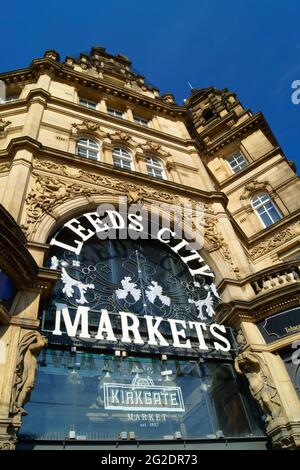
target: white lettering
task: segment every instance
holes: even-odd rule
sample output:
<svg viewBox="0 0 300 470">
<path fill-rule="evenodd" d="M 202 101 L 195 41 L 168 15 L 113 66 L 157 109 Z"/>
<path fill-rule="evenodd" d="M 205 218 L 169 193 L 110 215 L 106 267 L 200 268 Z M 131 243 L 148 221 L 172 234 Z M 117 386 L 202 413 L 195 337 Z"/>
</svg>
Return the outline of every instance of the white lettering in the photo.
<svg viewBox="0 0 300 470">
<path fill-rule="evenodd" d="M 171 240 L 167 239 L 162 238 L 164 233 L 169 232 L 170 235 L 175 236 L 175 232 L 167 228 L 163 228 L 159 230 L 157 234 L 157 239 L 163 243 L 169 243 L 170 241 Z"/>
<path fill-rule="evenodd" d="M 191 344 L 190 340 L 187 340 L 184 344 L 180 343 L 179 337 L 186 339 L 185 328 L 186 330 L 186 323 L 184 320 L 180 320 L 170 319 L 167 321 L 169 321 L 173 338 L 173 345 L 174 347 L 185 348 L 191 348 Z M 178 324 L 182 325 L 184 329 L 182 329 L 178 331 L 176 325 L 177 324 Z"/>
<path fill-rule="evenodd" d="M 84 241 L 88 240 L 90 238 L 94 235 L 94 232 L 89 229 L 88 230 L 86 235 L 84 232 L 87 229 L 85 229 L 76 218 L 74 218 L 65 224 L 65 227 L 69 228 L 71 230 L 77 235 Z M 78 224 L 78 226 L 76 227 L 72 225 L 74 224 Z"/>
<path fill-rule="evenodd" d="M 189 327 L 192 328 L 190 329 L 195 328 L 197 335 L 199 343 L 199 349 L 202 350 L 208 350 L 208 348 L 205 342 L 202 329 L 205 330 L 207 329 L 205 323 L 195 322 L 193 322 L 189 321 Z"/>
<path fill-rule="evenodd" d="M 133 334 L 134 338 L 133 343 L 134 341 L 134 344 L 144 344 L 144 342 L 141 337 L 138 329 L 139 327 L 139 321 L 137 317 L 133 314 L 125 312 L 120 312 L 121 319 L 122 333 L 122 337 L 121 341 L 125 342 L 130 343 L 132 342 L 131 338 L 129 336 L 129 332 L 130 330 Z M 128 319 L 132 319 L 132 323 L 129 327 L 128 323 Z"/>
<path fill-rule="evenodd" d="M 225 343 L 226 346 L 223 345 L 218 343 L 219 342 L 214 342 L 214 346 L 216 350 L 226 351 L 224 352 L 226 352 L 230 350 L 230 344 L 228 340 L 224 337 L 216 332 L 215 330 L 218 330 L 224 333 L 226 333 L 226 329 L 224 325 L 223 325 L 214 324 L 210 325 L 210 331 L 213 336 L 221 341 L 221 342 Z"/>
<path fill-rule="evenodd" d="M 116 211 L 112 210 L 113 211 L 109 210 L 108 209 L 107 214 L 112 224 L 111 228 L 116 229 L 124 229 L 125 227 L 125 223 L 124 219 L 122 215 Z"/>
<path fill-rule="evenodd" d="M 95 339 L 103 340 L 104 338 L 103 333 L 106 333 L 106 340 L 116 342 L 117 340 L 113 332 L 112 326 L 110 320 L 107 310 L 103 309 L 101 309 L 101 316 L 100 320 L 97 334 L 95 337 Z"/>
<path fill-rule="evenodd" d="M 96 212 L 94 212 L 90 213 L 84 214 L 84 216 L 95 229 L 96 231 L 96 233 L 109 230 L 109 226 L 108 225 L 103 223 Z"/>
<path fill-rule="evenodd" d="M 139 221 L 143 222 L 142 221 L 143 219 L 141 215 L 134 214 L 130 214 L 129 213 L 128 218 L 130 222 L 128 226 L 128 228 L 136 231 L 143 231 L 143 226 Z"/>
<path fill-rule="evenodd" d="M 88 331 L 88 307 L 81 306 L 77 308 L 76 314 L 75 316 L 74 323 L 72 323 L 69 313 L 68 307 L 63 304 L 56 304 L 56 311 L 55 330 L 53 331 L 53 335 L 62 335 L 61 328 L 61 313 L 62 313 L 68 336 L 72 337 L 76 337 L 79 324 L 81 321 L 81 332 L 78 337 L 85 338 L 90 338 Z"/>
<path fill-rule="evenodd" d="M 74 241 L 76 245 L 75 247 L 72 246 L 61 242 L 53 238 L 52 240 L 51 238 L 50 245 L 60 246 L 58 247 L 60 247 L 73 252 L 78 255 L 80 254 L 81 249 L 83 245 L 83 242 L 78 242 L 80 241 L 74 240 Z"/>
<path fill-rule="evenodd" d="M 160 324 L 163 319 L 162 317 L 154 317 L 146 315 L 144 317 L 146 320 L 148 332 L 148 338 L 149 336 L 148 344 L 152 345 L 169 346 L 169 344 L 161 334 L 158 330 L 158 328 Z M 156 341 L 155 336 L 159 339 L 159 343 Z M 155 324 L 151 323 L 155 320 Z"/>
</svg>

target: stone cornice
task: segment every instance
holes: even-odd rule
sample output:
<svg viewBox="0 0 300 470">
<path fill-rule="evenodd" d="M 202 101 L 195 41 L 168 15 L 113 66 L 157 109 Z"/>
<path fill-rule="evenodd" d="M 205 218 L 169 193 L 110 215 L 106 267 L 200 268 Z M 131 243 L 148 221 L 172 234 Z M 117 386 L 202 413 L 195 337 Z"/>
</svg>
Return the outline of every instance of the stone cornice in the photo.
<svg viewBox="0 0 300 470">
<path fill-rule="evenodd" d="M 299 219 L 300 209 L 287 216 L 283 218 L 269 227 L 261 230 L 256 234 L 248 238 L 244 232 L 233 216 L 231 216 L 231 221 L 237 234 L 244 245 L 248 249 L 254 248 L 258 244 L 262 242 L 266 239 L 270 239 L 274 236 L 280 231 L 287 228 L 294 223 Z"/>
<path fill-rule="evenodd" d="M 221 303 L 216 310 L 216 321 L 226 324 L 228 326 L 236 326 L 241 321 L 245 321 L 255 323 L 263 319 L 292 307 L 299 306 L 300 298 L 300 283 L 286 285 L 276 290 L 271 290 L 249 301 L 238 300 L 227 303 Z"/>
<path fill-rule="evenodd" d="M 109 164 L 101 162 L 97 162 L 81 158 L 71 153 L 48 147 L 43 146 L 40 142 L 28 137 L 20 137 L 11 140 L 8 147 L 7 151 L 2 151 L 0 154 L 13 155 L 18 150 L 24 148 L 32 151 L 34 155 L 53 159 L 56 163 L 63 164 L 70 166 L 78 166 L 95 173 L 101 171 L 102 174 L 109 176 L 114 176 L 121 179 L 125 177 L 140 186 L 151 183 L 155 188 L 164 191 L 171 191 L 184 197 L 189 197 L 211 203 L 220 203 L 226 208 L 228 200 L 224 193 L 214 191 L 208 192 L 204 191 L 167 180 L 161 180 L 148 177 L 146 174 L 128 170 L 120 169 Z"/>
<path fill-rule="evenodd" d="M 26 248 L 26 239 L 20 228 L 10 214 L 6 211 L 4 207 L 0 205 L 0 219 L 1 223 L 0 238 L 0 252 L 1 266 L 11 278 L 18 288 L 22 288 L 26 285 L 30 284 L 32 278 L 36 277 L 38 270 L 38 268 L 34 260 Z"/>
<path fill-rule="evenodd" d="M 282 149 L 278 145 L 276 147 L 250 163 L 245 167 L 238 172 L 232 175 L 224 181 L 218 183 L 219 187 L 226 191 L 226 187 L 230 185 L 235 182 L 237 182 L 236 186 L 228 191 L 227 194 L 235 191 L 239 188 L 244 186 L 248 181 L 250 182 L 254 177 L 254 175 L 249 176 L 248 180 L 244 180 L 239 182 L 242 176 L 246 175 L 256 168 L 260 166 L 260 165 L 274 156 L 278 155 L 285 159 Z M 255 179 L 257 178 L 258 174 L 255 174 Z M 264 168 L 263 172 L 266 170 Z"/>
<path fill-rule="evenodd" d="M 77 103 L 53 96 L 48 92 L 40 88 L 35 88 L 37 89 L 30 90 L 26 98 L 2 104 L 1 103 L 0 111 L 5 110 L 6 107 L 13 108 L 26 106 L 27 110 L 32 101 L 39 102 L 44 105 L 46 105 L 48 109 L 54 109 L 53 106 L 57 105 L 61 107 L 60 112 L 71 115 L 75 119 L 76 115 L 65 110 L 71 110 L 81 114 L 86 114 L 89 118 L 93 117 L 110 122 L 119 126 L 121 125 L 135 132 L 137 136 L 145 135 L 149 138 L 155 137 L 155 138 L 160 139 L 164 142 L 168 141 L 180 145 L 188 146 L 192 145 L 196 147 L 196 143 L 194 139 L 186 139 L 149 127 L 142 127 L 138 124 L 129 120 L 116 117 L 108 114 L 99 110 L 84 107 Z M 65 128 L 60 131 L 66 132 Z"/>
<path fill-rule="evenodd" d="M 226 145 L 238 138 L 241 139 L 250 132 L 254 130 L 259 128 L 264 129 L 266 134 L 270 139 L 274 146 L 278 146 L 278 143 L 275 138 L 266 120 L 260 111 L 252 116 L 247 120 L 241 123 L 237 126 L 232 128 L 226 133 L 214 141 L 205 143 L 200 137 L 199 140 L 201 151 L 208 155 L 212 155 L 216 152 L 220 150 Z"/>
<path fill-rule="evenodd" d="M 300 208 L 288 216 L 285 217 L 280 220 L 269 227 L 264 229 L 257 234 L 254 235 L 249 238 L 247 238 L 248 242 L 248 246 L 251 247 L 257 242 L 261 242 L 264 238 L 267 238 L 273 235 L 274 235 L 275 232 L 279 231 L 294 222 L 298 220 L 299 220 L 300 212 Z"/>
<path fill-rule="evenodd" d="M 33 80 L 41 74 L 47 71 L 61 80 L 65 80 L 76 85 L 83 85 L 107 94 L 111 94 L 115 97 L 119 97 L 133 103 L 147 107 L 159 113 L 168 114 L 172 116 L 182 116 L 186 111 L 184 108 L 174 104 L 164 102 L 157 98 L 152 98 L 136 92 L 125 87 L 121 87 L 109 82 L 105 79 L 94 77 L 86 73 L 76 71 L 62 63 L 59 63 L 49 58 L 42 58 L 33 60 L 29 67 L 5 73 L 0 73 L 0 80 L 3 80 L 6 84 Z"/>
</svg>

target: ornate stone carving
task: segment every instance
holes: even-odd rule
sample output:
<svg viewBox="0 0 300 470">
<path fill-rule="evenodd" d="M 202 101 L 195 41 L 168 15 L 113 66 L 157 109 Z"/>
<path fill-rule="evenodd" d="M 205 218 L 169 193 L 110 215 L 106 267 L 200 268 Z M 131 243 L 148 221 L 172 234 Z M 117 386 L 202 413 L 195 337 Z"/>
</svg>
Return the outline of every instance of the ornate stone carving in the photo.
<svg viewBox="0 0 300 470">
<path fill-rule="evenodd" d="M 250 392 L 259 405 L 263 413 L 266 417 L 266 423 L 267 425 L 274 419 L 278 418 L 281 413 L 281 402 L 276 388 L 269 374 L 266 370 L 263 360 L 259 358 L 258 354 L 249 351 L 245 351 L 238 355 L 235 360 L 235 368 L 238 373 L 245 375 L 248 380 Z"/>
<path fill-rule="evenodd" d="M 137 145 L 137 144 L 129 133 L 125 131 L 120 131 L 122 130 L 114 132 L 113 133 L 109 132 L 106 135 L 107 139 L 108 137 L 112 143 L 116 142 L 120 142 L 126 144 L 124 145 L 129 145 L 135 148 Z"/>
<path fill-rule="evenodd" d="M 4 133 L 6 129 L 11 123 L 10 121 L 6 121 L 2 118 L 0 118 L 0 135 Z"/>
<path fill-rule="evenodd" d="M 138 190 L 132 190 L 128 192 L 127 197 L 128 204 L 143 204 L 144 200 L 142 190 L 140 189 L 136 189 Z"/>
<path fill-rule="evenodd" d="M 69 167 L 65 165 L 59 165 L 53 162 L 35 159 L 34 168 L 54 172 L 60 176 L 70 177 L 70 181 L 62 179 L 57 176 L 51 176 L 39 174 L 33 174 L 31 189 L 25 200 L 26 204 L 25 209 L 25 220 L 22 227 L 27 237 L 34 234 L 37 228 L 37 224 L 41 217 L 46 213 L 51 215 L 54 208 L 58 203 L 60 204 L 78 195 L 85 195 L 88 199 L 92 195 L 107 194 L 111 194 L 128 196 L 131 191 L 133 199 L 147 199 L 181 205 L 181 200 L 179 196 L 165 192 L 157 191 L 146 186 L 142 188 L 134 184 L 131 184 L 118 179 L 91 173 L 86 170 Z M 93 188 L 82 184 L 82 181 L 96 186 Z M 75 177 L 80 183 L 74 183 Z"/>
<path fill-rule="evenodd" d="M 10 161 L 5 161 L 7 162 L 1 162 L 0 165 L 0 173 L 9 170 L 11 163 Z"/>
<path fill-rule="evenodd" d="M 36 230 L 36 225 L 38 221 L 45 212 L 51 214 L 53 206 L 58 202 L 62 203 L 68 199 L 77 195 L 84 195 L 88 197 L 92 194 L 92 189 L 82 185 L 81 183 L 67 182 L 55 177 L 38 175 L 32 179 L 32 183 L 31 190 L 26 198 L 26 210 L 25 208 L 26 217 L 25 222 L 22 227 L 24 232 L 28 235 L 33 234 Z"/>
<path fill-rule="evenodd" d="M 243 348 L 247 343 L 246 339 L 241 328 L 237 331 L 236 336 L 236 341 L 240 347 L 241 348 Z"/>
<path fill-rule="evenodd" d="M 245 185 L 244 191 L 240 197 L 240 201 L 247 200 L 251 194 L 252 193 L 259 190 L 264 191 L 269 187 L 269 183 L 267 181 L 259 182 L 257 180 L 253 180 L 253 181 Z"/>
<path fill-rule="evenodd" d="M 157 143 L 152 141 L 148 141 L 144 144 L 139 144 L 138 149 L 139 149 L 144 153 L 148 153 L 155 154 L 163 158 L 166 158 L 171 156 L 171 153 L 163 150 L 160 144 Z"/>
<path fill-rule="evenodd" d="M 221 253 L 224 259 L 229 265 L 231 270 L 237 278 L 240 278 L 239 272 L 239 268 L 235 265 L 230 252 L 228 244 L 225 242 L 224 238 L 218 230 L 216 221 L 211 217 L 204 217 L 204 239 L 210 243 L 209 252 L 220 250 Z"/>
<path fill-rule="evenodd" d="M 12 439 L 10 440 L 6 438 L 9 436 L 5 435 L 3 437 L 3 439 L 1 435 L 0 436 L 0 451 L 6 451 L 15 450 L 16 444 L 16 439 Z"/>
<path fill-rule="evenodd" d="M 274 235 L 266 238 L 248 251 L 253 259 L 256 259 L 265 254 L 270 252 L 284 243 L 292 239 L 297 236 L 300 232 L 300 222 L 298 221 L 287 227 L 282 229 Z"/>
<path fill-rule="evenodd" d="M 97 132 L 99 133 L 101 131 L 101 137 L 105 137 L 105 133 L 100 130 L 100 124 L 94 121 L 90 120 L 86 119 L 88 120 L 83 120 L 81 124 L 75 123 L 71 124 L 71 133 L 73 134 L 77 134 L 81 132 Z"/>
<path fill-rule="evenodd" d="M 175 162 L 171 161 L 167 161 L 166 164 L 166 170 L 169 171 L 173 169 L 176 169 L 176 165 Z"/>
<path fill-rule="evenodd" d="M 23 407 L 25 403 L 29 400 L 31 392 L 35 385 L 35 378 L 37 366 L 37 358 L 39 353 L 47 344 L 47 340 L 37 331 L 29 331 L 24 334 L 18 346 L 18 353 L 17 360 L 14 383 L 12 391 L 11 412 L 14 414 L 26 415 L 27 414 Z"/>
</svg>

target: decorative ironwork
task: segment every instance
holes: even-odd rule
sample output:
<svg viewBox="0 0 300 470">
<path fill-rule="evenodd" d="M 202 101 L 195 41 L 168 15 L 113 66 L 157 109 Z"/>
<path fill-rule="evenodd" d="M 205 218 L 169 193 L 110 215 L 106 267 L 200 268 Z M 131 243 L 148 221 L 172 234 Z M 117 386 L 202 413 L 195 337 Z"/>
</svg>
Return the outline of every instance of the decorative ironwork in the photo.
<svg viewBox="0 0 300 470">
<path fill-rule="evenodd" d="M 168 249 L 153 241 L 133 241 L 129 240 L 101 241 L 97 240 L 84 246 L 79 257 L 70 251 L 52 248 L 51 267 L 55 269 L 61 269 L 62 275 L 55 287 L 51 302 L 64 303 L 71 307 L 76 308 L 80 305 L 88 305 L 91 311 L 106 309 L 111 312 L 127 311 L 135 313 L 139 316 L 149 315 L 160 316 L 164 318 L 196 319 L 207 320 L 211 319 L 214 313 L 214 307 L 220 300 L 214 284 L 208 284 L 204 277 L 198 277 L 195 283 L 187 268 L 175 254 L 171 253 Z"/>
</svg>

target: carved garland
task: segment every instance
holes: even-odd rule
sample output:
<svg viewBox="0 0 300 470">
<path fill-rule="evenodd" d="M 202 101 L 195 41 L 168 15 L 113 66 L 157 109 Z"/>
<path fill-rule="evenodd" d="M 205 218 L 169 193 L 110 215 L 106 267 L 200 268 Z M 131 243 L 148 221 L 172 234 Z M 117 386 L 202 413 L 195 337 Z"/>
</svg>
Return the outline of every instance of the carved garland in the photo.
<svg viewBox="0 0 300 470">
<path fill-rule="evenodd" d="M 101 132 L 100 124 L 94 121 L 90 120 L 84 120 L 79 124 L 80 123 L 75 123 L 71 124 L 71 134 L 73 134 L 77 135 L 80 133 L 89 132 L 96 133 L 101 137 L 105 137 L 106 135 L 102 130 Z"/>
<path fill-rule="evenodd" d="M 179 196 L 154 190 L 146 187 L 141 188 L 133 184 L 129 184 L 123 181 L 95 174 L 89 173 L 88 171 L 54 163 L 55 162 L 37 160 L 33 163 L 35 168 L 42 169 L 55 172 L 62 176 L 72 177 L 72 181 L 61 180 L 59 177 L 37 174 L 33 173 L 33 177 L 30 191 L 25 200 L 25 221 L 22 228 L 27 237 L 31 236 L 36 232 L 39 222 L 44 214 L 47 213 L 53 216 L 53 209 L 58 205 L 76 196 L 85 196 L 89 199 L 92 195 L 111 194 L 129 195 L 129 202 L 142 202 L 146 199 L 150 199 L 180 205 L 182 202 Z M 83 181 L 97 185 L 96 189 L 89 186 L 82 185 Z M 80 183 L 74 183 L 74 179 L 82 181 Z"/>
<path fill-rule="evenodd" d="M 33 177 L 30 191 L 25 200 L 25 221 L 22 228 L 28 238 L 36 232 L 40 219 L 47 213 L 53 216 L 53 209 L 58 205 L 76 196 L 85 196 L 89 199 L 92 195 L 109 194 L 117 194 L 127 196 L 129 204 L 136 203 L 142 203 L 146 200 L 153 200 L 177 205 L 181 206 L 187 202 L 194 206 L 195 202 L 167 192 L 157 191 L 145 186 L 142 188 L 134 184 L 129 184 L 116 178 L 112 178 L 88 172 L 88 171 L 65 165 L 59 165 L 51 161 L 36 159 L 34 161 L 34 169 L 44 170 L 53 172 L 60 176 L 72 178 L 72 181 L 63 180 L 57 176 L 52 176 L 33 173 Z M 223 257 L 238 278 L 238 269 L 233 263 L 229 248 L 227 244 L 217 228 L 215 221 L 212 217 L 205 217 L 205 237 L 211 244 L 210 251 L 215 251 L 220 250 Z M 204 209 L 206 214 L 214 215 L 211 205 L 205 204 Z M 88 186 L 82 185 L 83 181 L 97 186 L 95 188 Z M 80 183 L 74 183 L 74 179 L 80 181 Z"/>
<path fill-rule="evenodd" d="M 240 201 L 244 201 L 248 200 L 251 194 L 257 191 L 266 191 L 266 189 L 269 193 L 272 189 L 268 182 L 264 181 L 260 182 L 256 180 L 253 180 L 253 181 L 245 185 L 244 191 L 240 197 Z"/>
<path fill-rule="evenodd" d="M 250 255 L 254 260 L 280 246 L 284 243 L 292 239 L 297 236 L 300 232 L 300 222 L 298 221 L 283 229 L 275 235 L 267 238 L 258 244 L 249 251 Z"/>
</svg>

